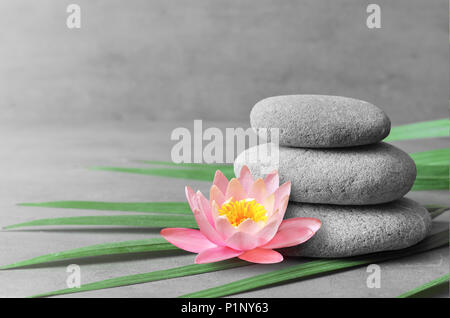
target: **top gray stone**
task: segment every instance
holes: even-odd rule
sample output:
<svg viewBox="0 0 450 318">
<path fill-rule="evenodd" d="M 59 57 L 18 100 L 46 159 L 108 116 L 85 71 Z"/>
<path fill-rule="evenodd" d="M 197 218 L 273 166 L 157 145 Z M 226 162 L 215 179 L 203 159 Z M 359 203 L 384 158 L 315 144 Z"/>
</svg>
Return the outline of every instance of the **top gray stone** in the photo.
<svg viewBox="0 0 450 318">
<path fill-rule="evenodd" d="M 376 106 L 364 101 L 340 96 L 314 95 L 285 95 L 266 98 L 257 103 L 253 108 L 250 115 L 251 128 L 280 128 L 279 144 L 283 146 L 319 148 L 345 147 L 372 144 L 382 140 L 390 133 L 390 121 L 386 114 Z"/>
</svg>

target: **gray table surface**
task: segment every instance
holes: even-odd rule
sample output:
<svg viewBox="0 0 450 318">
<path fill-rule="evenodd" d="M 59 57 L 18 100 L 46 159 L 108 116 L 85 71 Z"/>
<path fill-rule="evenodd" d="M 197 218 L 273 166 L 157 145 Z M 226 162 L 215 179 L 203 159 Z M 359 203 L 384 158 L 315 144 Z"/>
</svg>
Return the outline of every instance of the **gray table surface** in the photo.
<svg viewBox="0 0 450 318">
<path fill-rule="evenodd" d="M 169 138 L 172 129 L 190 123 L 137 121 L 132 123 L 118 121 L 101 124 L 62 125 L 57 123 L 37 124 L 26 123 L 2 124 L 0 131 L 3 140 L 0 159 L 2 174 L 0 186 L 0 226 L 42 218 L 66 216 L 129 214 L 125 212 L 117 212 L 40 208 L 17 206 L 18 202 L 34 202 L 60 200 L 138 201 L 185 201 L 183 187 L 187 184 L 206 193 L 209 186 L 207 182 L 88 170 L 89 167 L 101 165 L 142 166 L 137 160 L 145 159 L 170 160 L 170 150 L 174 143 Z M 366 285 L 367 273 L 364 267 L 240 294 L 236 297 L 393 297 L 449 272 L 449 251 L 448 246 L 421 254 L 381 263 L 381 289 L 369 289 Z M 0 263 L 5 264 L 48 253 L 100 243 L 157 237 L 159 230 L 137 228 L 95 227 L 47 228 L 0 231 Z M 224 271 L 130 286 L 69 295 L 71 297 L 173 297 L 299 263 L 303 260 L 289 260 L 280 264 L 268 265 L 255 265 Z M 82 284 L 124 275 L 149 272 L 193 263 L 194 255 L 162 256 L 139 254 L 79 260 L 73 261 L 81 266 Z M 0 297 L 22 297 L 66 287 L 66 266 L 72 262 L 64 262 L 34 268 L 0 271 Z M 397 142 L 393 143 L 408 152 L 447 147 L 446 139 L 430 139 L 429 140 Z M 448 204 L 448 193 L 443 191 L 409 193 L 408 196 L 424 204 Z M 434 231 L 448 228 L 449 212 L 434 220 Z M 209 123 L 221 127 L 240 127 L 235 123 Z M 448 292 L 440 295 L 448 298 Z"/>
</svg>

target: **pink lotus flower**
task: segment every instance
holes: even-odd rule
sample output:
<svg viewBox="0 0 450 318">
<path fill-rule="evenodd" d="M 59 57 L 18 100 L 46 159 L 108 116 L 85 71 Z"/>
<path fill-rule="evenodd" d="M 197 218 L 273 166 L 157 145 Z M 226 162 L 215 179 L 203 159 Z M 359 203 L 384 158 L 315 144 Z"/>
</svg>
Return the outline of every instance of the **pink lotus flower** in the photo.
<svg viewBox="0 0 450 318">
<path fill-rule="evenodd" d="M 172 244 L 184 250 L 198 254 L 195 260 L 196 264 L 214 262 L 236 257 L 253 263 L 275 263 L 283 261 L 283 256 L 274 249 L 298 245 L 310 239 L 321 226 L 320 220 L 313 218 L 294 218 L 283 220 L 291 189 L 290 181 L 279 186 L 279 178 L 277 170 L 271 173 L 263 179 L 254 180 L 247 166 L 241 169 L 240 178 L 234 178 L 228 181 L 221 171 L 217 170 L 210 191 L 210 200 L 206 199 L 199 190 L 196 194 L 189 186 L 185 188 L 188 202 L 194 214 L 199 230 L 184 228 L 166 228 L 161 231 L 161 235 Z"/>
</svg>

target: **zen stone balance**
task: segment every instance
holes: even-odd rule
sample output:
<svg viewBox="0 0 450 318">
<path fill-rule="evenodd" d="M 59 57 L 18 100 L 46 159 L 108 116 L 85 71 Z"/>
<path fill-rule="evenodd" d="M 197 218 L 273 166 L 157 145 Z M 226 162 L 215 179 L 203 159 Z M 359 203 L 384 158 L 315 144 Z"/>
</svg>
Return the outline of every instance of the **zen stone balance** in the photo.
<svg viewBox="0 0 450 318">
<path fill-rule="evenodd" d="M 280 182 L 291 181 L 291 192 L 290 201 L 285 217 L 314 217 L 322 220 L 322 227 L 309 242 L 282 251 L 288 256 L 326 257 L 345 257 L 383 251 L 401 249 L 416 244 L 427 236 L 431 228 L 431 219 L 427 210 L 412 200 L 403 198 L 413 186 L 416 176 L 416 166 L 411 157 L 400 149 L 382 141 L 390 133 L 390 120 L 381 109 L 367 102 L 347 97 L 318 95 L 287 95 L 267 98 L 257 103 L 251 111 L 250 120 L 252 128 L 279 128 L 279 170 Z M 234 164 L 235 174 L 239 175 L 242 166 L 247 164 L 253 175 L 262 177 L 259 170 L 264 163 L 254 160 L 256 152 L 268 144 L 263 144 L 246 150 L 237 157 Z"/>
</svg>

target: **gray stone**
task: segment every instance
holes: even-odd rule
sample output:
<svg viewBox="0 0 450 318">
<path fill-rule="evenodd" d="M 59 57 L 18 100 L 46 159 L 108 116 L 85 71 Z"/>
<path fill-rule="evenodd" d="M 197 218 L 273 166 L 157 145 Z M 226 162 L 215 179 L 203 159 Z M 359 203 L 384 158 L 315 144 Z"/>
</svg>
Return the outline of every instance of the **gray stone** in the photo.
<svg viewBox="0 0 450 318">
<path fill-rule="evenodd" d="M 278 170 L 281 182 L 291 181 L 292 186 L 290 200 L 298 202 L 349 205 L 362 205 L 386 203 L 401 198 L 412 188 L 416 175 L 416 166 L 410 156 L 401 150 L 387 143 L 378 143 L 372 145 L 348 148 L 322 149 L 310 149 L 279 147 L 279 159 Z M 268 144 L 263 144 L 248 149 L 241 153 L 235 160 L 234 169 L 237 176 L 245 163 L 256 177 L 263 177 L 262 168 L 266 152 Z"/>
<path fill-rule="evenodd" d="M 309 204 L 303 204 L 290 202 L 286 212 L 285 218 L 300 217 L 313 217 L 321 220 L 322 226 L 309 241 L 294 247 L 283 249 L 284 255 L 293 256 L 322 257 L 328 258 L 352 256 L 384 251 L 403 249 L 417 243 L 426 237 L 431 229 L 431 219 L 428 211 L 413 200 L 404 198 L 387 204 L 368 206 L 344 206 Z"/>
<path fill-rule="evenodd" d="M 379 108 L 367 102 L 347 97 L 320 95 L 285 95 L 266 98 L 257 103 L 253 108 L 250 115 L 251 128 L 280 128 L 279 144 L 285 146 L 319 148 L 346 147 L 371 144 L 382 140 L 390 133 L 390 121 L 386 114 Z"/>
</svg>

